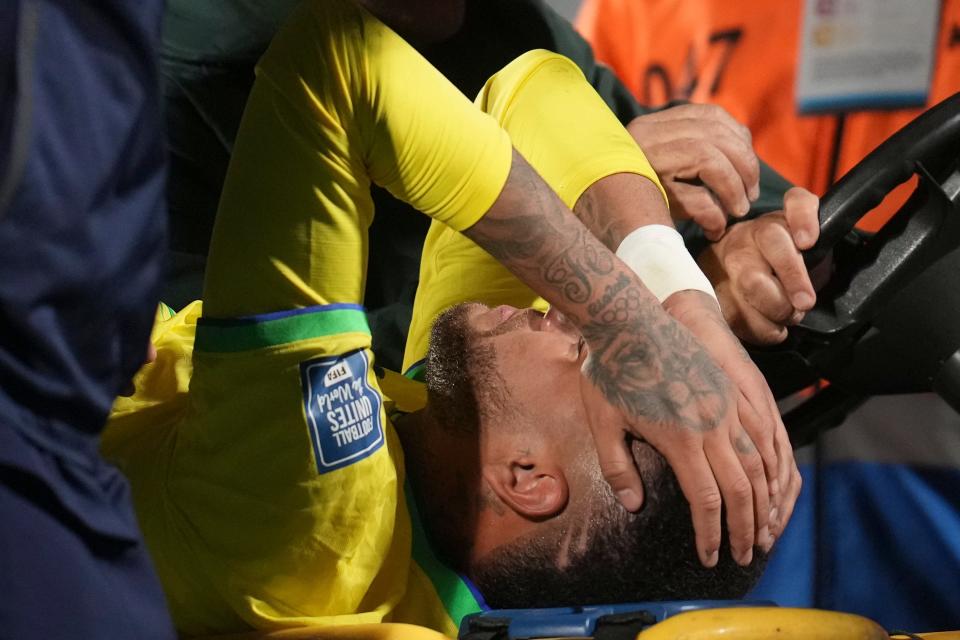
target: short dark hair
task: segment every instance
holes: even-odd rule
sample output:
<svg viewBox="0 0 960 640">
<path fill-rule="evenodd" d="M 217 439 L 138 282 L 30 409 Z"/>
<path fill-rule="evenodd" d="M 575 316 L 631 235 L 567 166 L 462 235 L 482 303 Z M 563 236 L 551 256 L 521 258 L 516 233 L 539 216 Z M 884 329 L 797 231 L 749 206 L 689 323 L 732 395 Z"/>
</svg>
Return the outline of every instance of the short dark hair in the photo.
<svg viewBox="0 0 960 640">
<path fill-rule="evenodd" d="M 489 605 L 496 608 L 533 608 L 676 599 L 727 599 L 743 597 L 759 578 L 766 561 L 765 554 L 756 549 L 751 566 L 742 567 L 733 562 L 725 529 L 716 568 L 708 569 L 701 565 L 696 552 L 690 510 L 670 466 L 650 447 L 650 455 L 659 457 L 659 473 L 651 473 L 653 465 L 644 465 L 645 504 L 639 513 L 630 513 L 619 504 L 605 483 L 600 480 L 585 542 L 579 549 L 570 549 L 564 567 L 558 565 L 558 549 L 570 526 L 558 526 L 546 533 L 522 538 L 495 550 L 468 571 Z"/>
<path fill-rule="evenodd" d="M 733 562 L 725 534 L 717 567 L 708 570 L 699 563 L 689 507 L 666 460 L 646 443 L 637 452 L 645 486 L 645 505 L 639 513 L 631 513 L 622 508 L 596 468 L 580 511 L 570 511 L 534 535 L 526 536 L 494 550 L 472 566 L 465 566 L 470 539 L 463 527 L 471 499 L 463 499 L 458 505 L 445 505 L 444 513 L 430 513 L 430 500 L 421 504 L 432 545 L 454 567 L 466 570 L 491 606 L 502 608 L 528 608 L 671 599 L 721 599 L 742 597 L 758 578 L 766 559 L 757 551 L 751 567 L 743 568 Z M 459 305 L 438 316 L 432 331 L 427 360 L 428 410 L 441 429 L 468 435 L 479 433 L 480 421 L 486 416 L 505 412 L 506 390 L 495 365 L 493 351 L 471 339 L 466 322 L 467 305 Z M 571 527 L 588 527 L 583 533 L 584 544 L 572 545 L 560 567 L 557 554 Z"/>
</svg>

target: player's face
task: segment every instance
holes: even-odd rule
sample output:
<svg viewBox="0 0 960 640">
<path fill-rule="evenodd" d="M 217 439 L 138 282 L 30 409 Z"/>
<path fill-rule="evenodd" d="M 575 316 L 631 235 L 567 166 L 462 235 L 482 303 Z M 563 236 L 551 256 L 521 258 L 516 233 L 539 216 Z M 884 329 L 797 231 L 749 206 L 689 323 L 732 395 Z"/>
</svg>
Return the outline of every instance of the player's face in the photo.
<svg viewBox="0 0 960 640">
<path fill-rule="evenodd" d="M 508 306 L 492 308 L 477 304 L 469 306 L 466 312 L 466 325 L 472 344 L 492 348 L 496 375 L 492 383 L 502 385 L 506 402 L 510 403 L 512 409 L 539 420 L 563 418 L 562 423 L 580 425 L 586 430 L 585 412 L 580 389 L 580 370 L 588 352 L 580 331 L 554 309 L 544 315 L 532 309 L 519 309 Z M 580 415 L 582 420 L 569 420 Z"/>
</svg>

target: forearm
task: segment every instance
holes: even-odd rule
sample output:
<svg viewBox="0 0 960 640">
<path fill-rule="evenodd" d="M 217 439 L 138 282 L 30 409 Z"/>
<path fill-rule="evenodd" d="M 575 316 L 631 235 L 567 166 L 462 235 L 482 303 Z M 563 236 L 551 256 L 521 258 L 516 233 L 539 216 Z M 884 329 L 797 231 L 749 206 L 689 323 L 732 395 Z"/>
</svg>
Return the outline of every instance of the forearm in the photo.
<svg viewBox="0 0 960 640">
<path fill-rule="evenodd" d="M 574 210 L 588 229 L 640 277 L 646 288 L 664 303 L 673 293 L 692 290 L 715 296 L 712 285 L 689 254 L 681 237 L 672 231 L 671 217 L 659 192 L 649 181 L 638 175 L 625 173 L 612 175 L 597 181 L 587 189 L 576 203 Z"/>
<path fill-rule="evenodd" d="M 520 156 L 514 152 L 514 162 L 505 187 L 491 210 L 465 233 L 565 315 L 580 328 L 591 350 L 588 374 L 609 402 L 639 416 L 658 421 L 677 420 L 698 428 L 709 428 L 726 409 L 722 401 L 723 380 L 701 346 L 681 327 L 670 318 L 636 276 L 575 217 Z M 697 379 L 701 394 L 718 395 L 714 413 L 705 416 L 697 409 L 692 395 L 673 399 L 666 390 L 673 382 L 689 383 L 688 375 Z"/>
<path fill-rule="evenodd" d="M 651 224 L 674 226 L 661 192 L 651 181 L 637 174 L 621 173 L 608 176 L 592 184 L 578 199 L 573 210 L 590 232 L 612 251 L 616 251 L 625 237 L 637 228 Z"/>
<path fill-rule="evenodd" d="M 634 274 L 617 260 L 611 250 L 602 244 L 586 226 L 576 218 L 519 153 L 514 152 L 511 170 L 500 196 L 486 215 L 464 233 L 510 270 L 524 283 L 559 309 L 581 328 L 590 323 L 601 310 L 603 294 L 609 291 L 613 295 L 630 287 L 637 287 L 636 295 L 642 306 L 658 306 L 657 302 L 642 286 Z"/>
</svg>

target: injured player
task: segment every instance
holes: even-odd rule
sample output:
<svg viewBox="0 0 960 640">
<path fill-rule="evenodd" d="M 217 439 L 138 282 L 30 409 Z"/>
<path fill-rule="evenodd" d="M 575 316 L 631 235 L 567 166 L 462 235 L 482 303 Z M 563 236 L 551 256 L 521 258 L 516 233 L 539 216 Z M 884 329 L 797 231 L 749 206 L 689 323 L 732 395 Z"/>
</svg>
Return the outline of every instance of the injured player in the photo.
<svg viewBox="0 0 960 640">
<path fill-rule="evenodd" d="M 515 151 L 499 121 L 569 205 L 595 201 L 599 236 L 626 237 L 617 217 L 606 218 L 606 198 L 630 203 L 636 227 L 670 220 L 661 189 L 642 154 L 571 62 L 545 51 L 526 53 L 490 81 L 473 108 L 389 30 L 350 2 L 327 0 L 302 3 L 262 59 L 228 172 L 213 239 L 203 301 L 162 319 L 154 333 L 158 359 L 139 374 L 134 398 L 118 401 L 104 440 L 104 452 L 129 475 L 139 519 L 179 631 L 188 635 L 303 626 L 409 622 L 454 635 L 460 618 L 480 607 L 470 579 L 495 603 L 520 605 L 680 596 L 735 596 L 747 589 L 760 565 L 753 547 L 767 549 L 789 518 L 799 489 L 797 468 L 768 390 L 724 324 L 710 286 L 671 238 L 641 237 L 631 264 L 665 301 L 663 308 L 632 271 L 585 229 Z M 435 331 L 430 388 L 374 367 L 362 308 L 371 178 L 491 251 L 558 309 L 549 316 L 469 305 L 443 316 Z M 552 126 L 534 96 L 549 96 L 568 124 Z M 730 536 L 720 549 L 720 494 Z M 467 576 L 463 580 L 435 556 L 420 523 L 444 559 Z M 670 265 L 664 278 L 641 258 L 659 253 L 661 270 Z M 416 500 L 407 500 L 406 476 Z"/>
</svg>

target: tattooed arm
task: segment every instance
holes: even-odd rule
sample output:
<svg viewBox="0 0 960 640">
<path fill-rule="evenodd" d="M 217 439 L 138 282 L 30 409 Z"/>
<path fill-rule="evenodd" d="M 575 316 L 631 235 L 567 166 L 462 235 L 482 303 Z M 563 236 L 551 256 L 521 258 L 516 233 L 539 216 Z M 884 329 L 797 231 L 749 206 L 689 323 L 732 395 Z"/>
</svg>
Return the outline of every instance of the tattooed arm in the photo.
<svg viewBox="0 0 960 640">
<path fill-rule="evenodd" d="M 744 430 L 736 434 L 739 454 L 753 484 L 754 518 L 758 539 L 763 545 L 770 544 L 769 535 L 780 535 L 791 514 L 800 489 L 800 477 L 786 431 L 772 395 L 763 377 L 731 332 L 714 300 L 697 291 L 680 291 L 664 300 L 664 308 L 691 331 L 739 389 L 738 411 Z M 598 181 L 583 193 L 573 208 L 587 227 L 611 249 L 618 247 L 623 238 L 636 228 L 652 223 L 669 224 L 660 192 L 647 180 L 634 174 L 617 174 Z M 764 253 L 737 240 L 737 261 L 749 257 L 751 266 L 757 266 Z M 728 508 L 728 523 L 732 534 L 746 526 L 744 511 Z M 780 222 L 778 214 L 738 225 L 746 232 L 751 225 L 774 225 Z M 726 282 L 720 282 L 730 299 L 721 296 L 721 305 L 725 307 L 743 287 Z M 769 242 L 768 252 L 793 247 L 789 234 L 785 232 L 786 241 Z M 723 496 L 729 505 L 738 500 L 741 504 L 750 496 L 742 490 L 737 496 Z M 757 267 L 755 274 L 740 280 L 755 280 L 766 272 Z M 754 446 L 759 448 L 763 464 L 749 450 Z M 733 230 L 727 234 L 735 239 L 748 234 Z M 803 219 L 803 212 L 811 207 L 798 206 L 796 215 Z M 737 527 L 732 520 L 738 517 L 743 518 Z M 799 264 L 802 272 L 802 261 L 794 248 Z M 723 239 L 718 247 L 726 247 L 728 243 Z M 790 263 L 788 256 L 777 263 Z M 735 551 L 740 541 L 732 539 Z M 716 286 L 719 280 L 711 277 L 711 282 Z M 794 194 L 794 199 L 801 199 L 802 194 Z M 750 540 L 745 536 L 741 540 L 745 544 Z M 727 272 L 714 269 L 713 274 Z M 780 277 L 785 284 L 791 280 Z"/>
<path fill-rule="evenodd" d="M 584 364 L 584 395 L 602 469 L 621 501 L 632 510 L 642 506 L 642 485 L 623 435 L 625 430 L 652 443 L 669 460 L 691 505 L 701 562 L 712 567 L 719 557 L 721 497 L 748 494 L 747 500 L 733 500 L 727 507 L 736 512 L 738 562 L 749 562 L 754 539 L 752 486 L 735 444 L 742 429 L 738 413 L 738 390 L 693 336 L 666 313 L 635 275 L 572 214 L 518 153 L 514 153 L 513 164 L 505 187 L 489 212 L 465 233 L 580 327 L 591 353 Z"/>
</svg>

